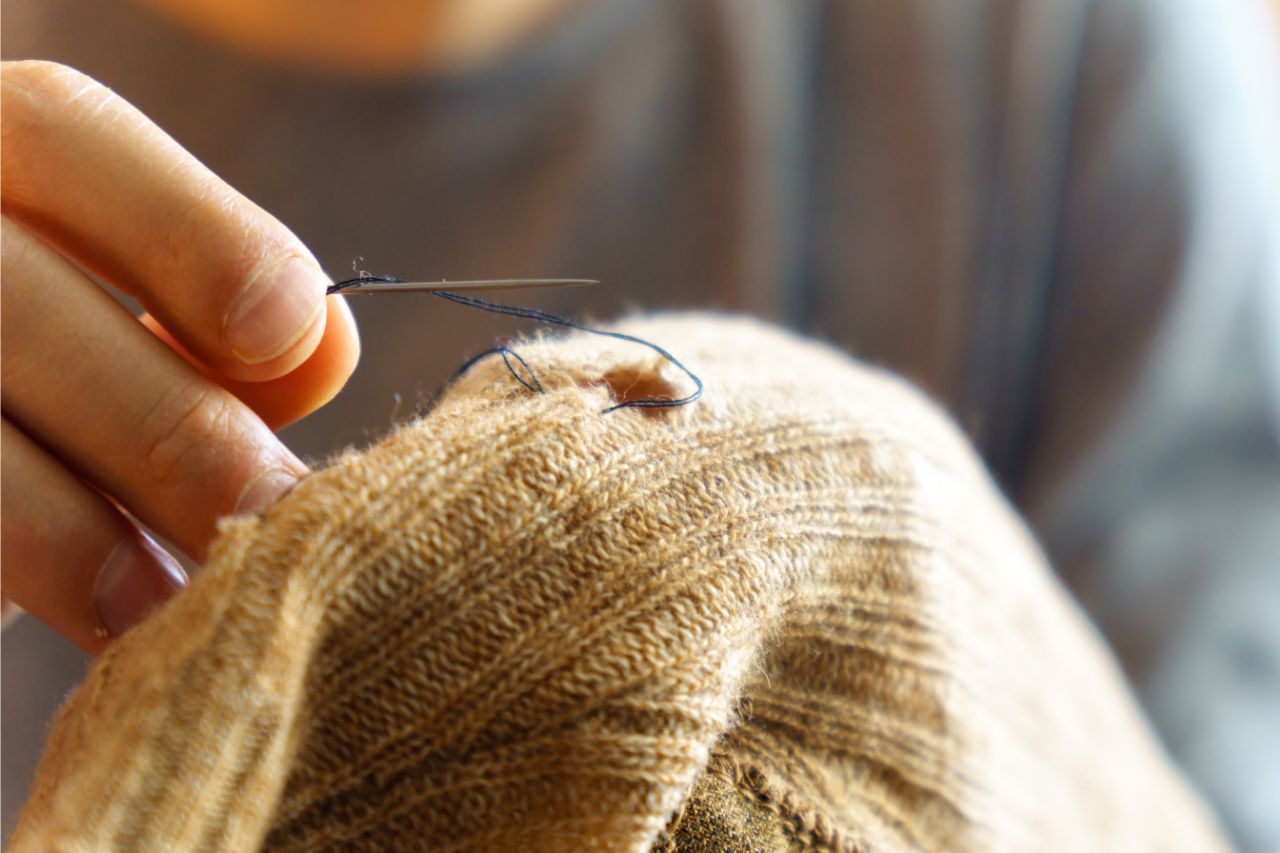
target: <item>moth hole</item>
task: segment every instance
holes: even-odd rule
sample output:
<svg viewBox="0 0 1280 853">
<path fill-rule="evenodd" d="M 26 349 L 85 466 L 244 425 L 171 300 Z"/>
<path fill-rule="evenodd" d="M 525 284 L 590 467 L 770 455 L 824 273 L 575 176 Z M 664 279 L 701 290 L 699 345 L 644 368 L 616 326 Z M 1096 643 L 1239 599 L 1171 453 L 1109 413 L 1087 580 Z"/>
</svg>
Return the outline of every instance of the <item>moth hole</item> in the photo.
<svg viewBox="0 0 1280 853">
<path fill-rule="evenodd" d="M 615 406 L 642 400 L 674 400 L 681 396 L 677 388 L 663 376 L 658 366 L 654 365 L 645 368 L 635 367 L 623 367 L 615 368 L 604 374 L 603 378 Z M 647 416 L 656 416 L 668 410 L 662 408 L 640 408 Z"/>
</svg>

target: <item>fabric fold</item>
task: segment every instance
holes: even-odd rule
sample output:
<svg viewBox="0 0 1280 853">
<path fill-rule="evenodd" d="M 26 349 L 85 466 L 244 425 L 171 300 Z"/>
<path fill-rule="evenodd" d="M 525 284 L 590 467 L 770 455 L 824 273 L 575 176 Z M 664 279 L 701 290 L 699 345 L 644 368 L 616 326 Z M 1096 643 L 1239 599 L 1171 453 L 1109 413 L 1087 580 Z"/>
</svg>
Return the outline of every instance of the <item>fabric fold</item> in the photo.
<svg viewBox="0 0 1280 853">
<path fill-rule="evenodd" d="M 745 320 L 689 315 L 629 320 L 618 328 L 668 347 L 705 380 L 706 396 L 691 407 L 600 413 L 636 384 L 681 395 L 684 377 L 640 348 L 581 334 L 513 343 L 546 391 L 532 394 L 496 358 L 476 364 L 423 416 L 366 450 L 342 454 L 262 515 L 228 520 L 191 587 L 110 647 L 58 718 L 12 849 L 667 849 L 1214 849 L 1223 845 L 1211 818 L 1161 754 L 1106 649 L 1052 577 L 1038 550 L 950 421 L 905 384 L 824 347 Z"/>
</svg>

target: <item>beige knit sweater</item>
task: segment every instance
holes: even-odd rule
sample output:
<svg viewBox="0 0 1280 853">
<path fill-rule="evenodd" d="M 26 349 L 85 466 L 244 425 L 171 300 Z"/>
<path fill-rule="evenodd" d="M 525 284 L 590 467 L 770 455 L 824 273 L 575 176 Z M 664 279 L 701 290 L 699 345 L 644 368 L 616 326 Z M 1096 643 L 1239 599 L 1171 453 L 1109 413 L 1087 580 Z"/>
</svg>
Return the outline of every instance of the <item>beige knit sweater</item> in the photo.
<svg viewBox="0 0 1280 853">
<path fill-rule="evenodd" d="M 599 412 L 622 394 L 685 393 L 684 379 L 641 347 L 583 335 L 517 345 L 547 390 L 531 394 L 495 358 L 477 365 L 422 419 L 314 474 L 264 516 L 227 521 L 206 568 L 181 595 L 110 648 L 69 702 L 54 731 L 12 849 L 282 849 L 709 850 L 1215 850 L 1221 843 L 1212 821 L 1157 748 L 1102 644 L 1055 582 L 1035 546 L 951 424 L 904 384 L 824 349 L 747 322 L 701 316 L 633 321 L 625 328 L 670 347 L 707 381 L 706 398 L 681 410 Z"/>
</svg>

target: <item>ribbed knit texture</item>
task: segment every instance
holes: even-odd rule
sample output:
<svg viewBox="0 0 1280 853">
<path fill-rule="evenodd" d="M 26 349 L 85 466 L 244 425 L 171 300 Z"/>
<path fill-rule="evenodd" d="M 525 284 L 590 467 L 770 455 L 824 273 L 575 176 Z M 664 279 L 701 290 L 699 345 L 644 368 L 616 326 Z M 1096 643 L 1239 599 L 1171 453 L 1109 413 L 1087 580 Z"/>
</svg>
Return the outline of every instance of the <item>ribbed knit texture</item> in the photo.
<svg viewBox="0 0 1280 853">
<path fill-rule="evenodd" d="M 110 648 L 69 702 L 54 730 L 12 849 L 336 849 L 903 850 L 1215 850 L 1221 843 L 1211 820 L 1158 750 L 1104 648 L 1053 579 L 1039 552 L 949 421 L 902 383 L 823 348 L 750 323 L 697 316 L 630 321 L 623 329 L 667 345 L 706 380 L 706 398 L 681 410 L 599 412 L 623 394 L 684 393 L 681 376 L 642 348 L 583 335 L 517 344 L 548 393 L 531 394 L 495 358 L 476 366 L 422 419 L 314 474 L 263 516 L 226 522 L 205 569 L 181 595 Z"/>
</svg>

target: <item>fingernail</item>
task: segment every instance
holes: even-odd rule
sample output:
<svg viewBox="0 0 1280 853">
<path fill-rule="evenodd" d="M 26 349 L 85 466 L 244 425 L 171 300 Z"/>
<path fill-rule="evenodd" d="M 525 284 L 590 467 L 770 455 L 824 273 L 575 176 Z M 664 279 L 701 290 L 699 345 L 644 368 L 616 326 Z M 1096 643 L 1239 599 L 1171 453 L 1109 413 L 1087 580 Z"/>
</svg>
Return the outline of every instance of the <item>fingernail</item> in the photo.
<svg viewBox="0 0 1280 853">
<path fill-rule="evenodd" d="M 224 338 L 237 357 L 247 364 L 255 364 L 281 356 L 298 342 L 318 319 L 323 309 L 327 279 L 314 263 L 299 257 L 291 257 L 281 263 L 258 272 L 234 300 L 224 320 L 223 332 Z"/>
<path fill-rule="evenodd" d="M 284 468 L 271 468 L 259 473 L 243 489 L 233 512 L 236 514 L 261 512 L 275 503 L 286 494 L 297 484 L 299 477 L 294 473 Z"/>
<path fill-rule="evenodd" d="M 109 634 L 117 637 L 146 618 L 149 614 L 186 585 L 186 574 L 176 560 L 143 533 L 125 539 L 114 548 L 100 569 L 95 583 L 94 600 L 100 621 Z"/>
</svg>

